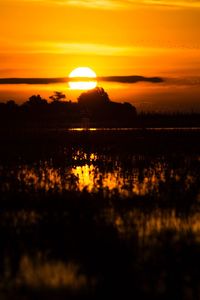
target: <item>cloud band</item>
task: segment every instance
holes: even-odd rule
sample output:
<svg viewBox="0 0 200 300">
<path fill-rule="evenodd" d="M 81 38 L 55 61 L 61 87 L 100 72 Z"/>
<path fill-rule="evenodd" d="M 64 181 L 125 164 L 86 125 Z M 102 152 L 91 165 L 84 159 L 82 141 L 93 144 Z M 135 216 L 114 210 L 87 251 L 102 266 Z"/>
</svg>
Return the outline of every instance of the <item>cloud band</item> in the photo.
<svg viewBox="0 0 200 300">
<path fill-rule="evenodd" d="M 103 82 L 112 82 L 128 84 L 141 82 L 160 83 L 164 82 L 164 79 L 160 77 L 148 77 L 133 75 L 135 76 L 110 76 L 98 77 L 97 79 L 87 78 L 0 78 L 0 84 L 31 84 L 47 84 L 62 83 L 66 83 L 70 81 L 90 81 L 95 80 Z"/>
</svg>

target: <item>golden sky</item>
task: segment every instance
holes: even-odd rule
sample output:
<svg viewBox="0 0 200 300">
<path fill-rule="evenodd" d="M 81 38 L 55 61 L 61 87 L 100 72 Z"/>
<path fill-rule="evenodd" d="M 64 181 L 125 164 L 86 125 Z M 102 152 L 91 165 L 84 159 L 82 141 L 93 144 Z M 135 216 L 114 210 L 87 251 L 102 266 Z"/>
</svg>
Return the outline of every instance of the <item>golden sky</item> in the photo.
<svg viewBox="0 0 200 300">
<path fill-rule="evenodd" d="M 124 76 L 129 75 L 160 76 L 175 77 L 184 76 L 188 77 L 199 76 L 200 72 L 200 0 L 74 0 L 0 0 L 0 77 L 65 77 L 75 68 L 81 66 L 91 67 L 99 76 L 116 75 Z"/>
</svg>

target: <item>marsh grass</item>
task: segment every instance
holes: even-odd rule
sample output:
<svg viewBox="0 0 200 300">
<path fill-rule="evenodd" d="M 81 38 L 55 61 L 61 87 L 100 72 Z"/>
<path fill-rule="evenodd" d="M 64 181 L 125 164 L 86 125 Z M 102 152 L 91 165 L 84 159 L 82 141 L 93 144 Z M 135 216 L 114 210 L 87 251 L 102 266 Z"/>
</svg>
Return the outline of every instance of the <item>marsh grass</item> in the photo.
<svg viewBox="0 0 200 300">
<path fill-rule="evenodd" d="M 0 287 L 3 299 L 48 299 L 85 298 L 98 299 L 120 297 L 125 299 L 129 296 L 136 299 L 198 299 L 200 295 L 199 287 L 200 281 L 199 271 L 200 263 L 200 224 L 199 193 L 200 179 L 199 132 L 139 131 L 130 132 L 73 132 L 30 134 L 25 133 L 18 136 L 2 136 L 2 146 L 0 152 L 0 239 Z"/>
</svg>

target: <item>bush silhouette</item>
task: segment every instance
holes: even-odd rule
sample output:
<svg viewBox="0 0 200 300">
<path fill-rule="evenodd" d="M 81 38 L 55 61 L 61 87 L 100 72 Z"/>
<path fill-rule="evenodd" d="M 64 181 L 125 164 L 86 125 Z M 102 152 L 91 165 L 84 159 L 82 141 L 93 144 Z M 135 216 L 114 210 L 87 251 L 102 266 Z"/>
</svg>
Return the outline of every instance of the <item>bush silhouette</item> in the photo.
<svg viewBox="0 0 200 300">
<path fill-rule="evenodd" d="M 103 88 L 97 87 L 96 88 L 85 92 L 80 95 L 78 99 L 78 103 L 81 105 L 93 106 L 107 104 L 111 101 L 110 100 L 108 94 L 105 92 Z"/>
</svg>

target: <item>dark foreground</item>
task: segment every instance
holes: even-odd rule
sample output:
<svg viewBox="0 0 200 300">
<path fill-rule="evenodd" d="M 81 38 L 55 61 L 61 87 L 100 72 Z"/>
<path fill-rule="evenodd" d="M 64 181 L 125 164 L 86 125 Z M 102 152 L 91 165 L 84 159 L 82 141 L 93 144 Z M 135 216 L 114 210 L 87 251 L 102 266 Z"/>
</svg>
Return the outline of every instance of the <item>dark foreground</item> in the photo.
<svg viewBox="0 0 200 300">
<path fill-rule="evenodd" d="M 124 299 L 200 299 L 200 132 L 196 130 L 183 131 L 139 130 L 138 131 L 60 132 L 24 132 L 14 136 L 10 133 L 2 135 L 0 154 L 0 299 L 113 299 L 117 297 Z"/>
</svg>

